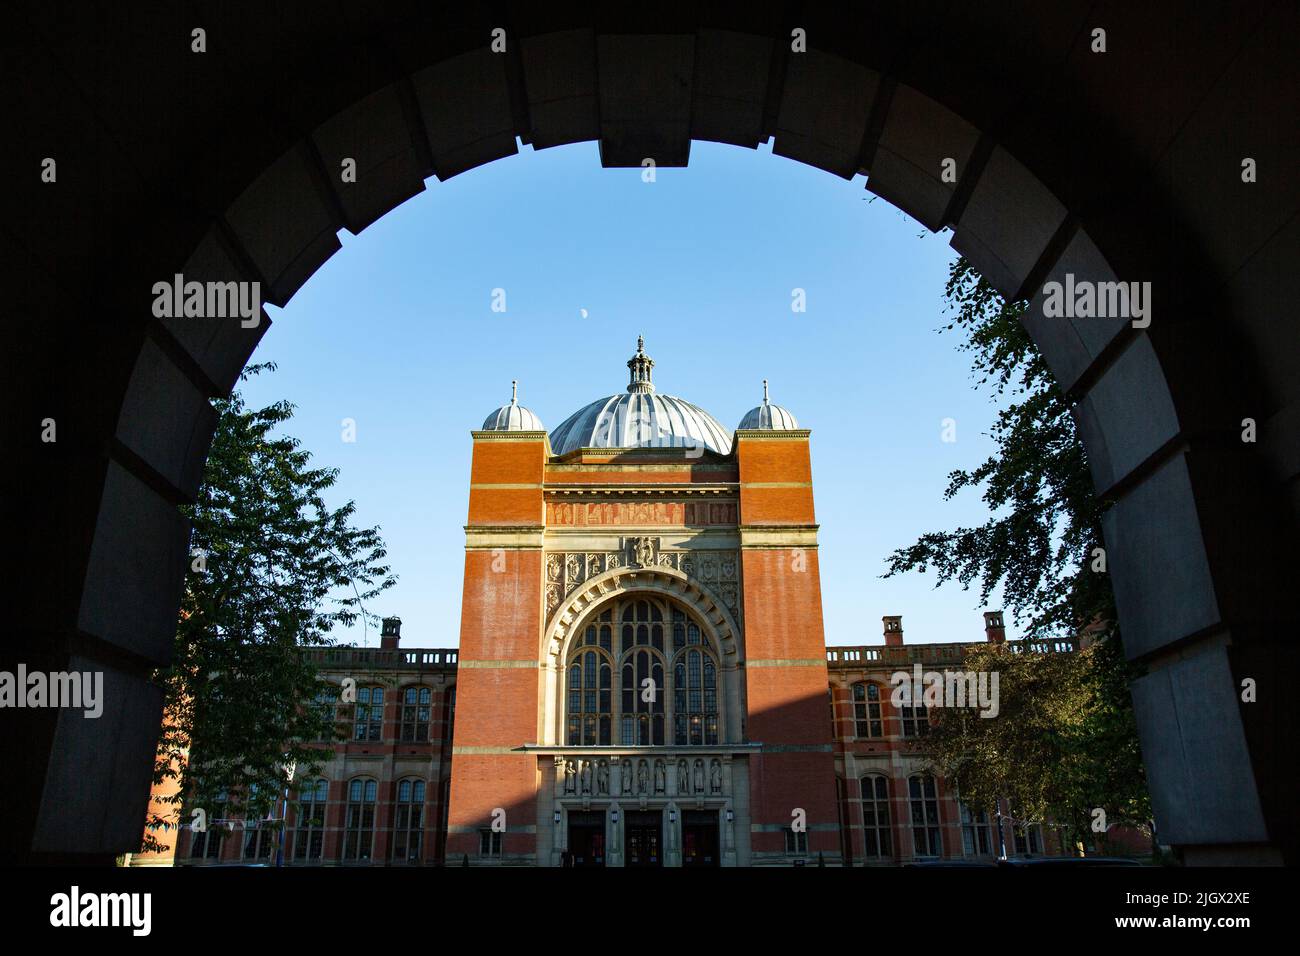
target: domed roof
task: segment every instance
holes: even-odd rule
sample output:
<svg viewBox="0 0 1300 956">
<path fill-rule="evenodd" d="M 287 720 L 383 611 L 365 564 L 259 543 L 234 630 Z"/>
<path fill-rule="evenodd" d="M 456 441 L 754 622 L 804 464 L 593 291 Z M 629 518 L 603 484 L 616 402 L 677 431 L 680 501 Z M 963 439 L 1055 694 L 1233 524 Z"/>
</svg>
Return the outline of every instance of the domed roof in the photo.
<svg viewBox="0 0 1300 956">
<path fill-rule="evenodd" d="M 680 398 L 656 393 L 650 377 L 654 362 L 644 351 L 644 340 L 639 336 L 636 354 L 627 363 L 631 373 L 627 392 L 598 399 L 575 412 L 551 433 L 550 440 L 553 454 L 562 455 L 583 447 L 610 448 L 646 447 L 666 447 L 707 448 L 720 454 L 729 454 L 731 447 L 731 435 L 712 415 L 695 405 Z"/>
<path fill-rule="evenodd" d="M 798 422 L 790 411 L 781 406 L 770 403 L 768 396 L 768 382 L 763 379 L 764 399 L 762 404 L 750 410 L 743 418 L 737 429 L 784 430 L 798 429 Z"/>
<path fill-rule="evenodd" d="M 490 431 L 545 431 L 544 426 L 536 414 L 517 403 L 517 381 L 512 381 L 512 398 L 510 404 L 500 407 L 485 419 L 481 430 Z"/>
</svg>

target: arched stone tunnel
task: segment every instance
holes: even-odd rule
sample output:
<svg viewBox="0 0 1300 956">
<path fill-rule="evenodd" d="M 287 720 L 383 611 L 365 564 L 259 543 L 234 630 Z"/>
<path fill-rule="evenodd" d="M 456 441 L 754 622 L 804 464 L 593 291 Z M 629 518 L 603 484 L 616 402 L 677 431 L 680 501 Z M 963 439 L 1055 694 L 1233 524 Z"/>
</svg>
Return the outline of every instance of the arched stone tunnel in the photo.
<svg viewBox="0 0 1300 956">
<path fill-rule="evenodd" d="M 1300 129 L 1297 118 L 1299 8 L 1293 3 L 954 2 L 617 4 L 313 3 L 295 11 L 267 5 L 134 3 L 79 9 L 23 0 L 10 8 L 0 64 L 6 103 L 0 253 L 4 272 L 3 487 L 11 566 L 0 669 L 103 670 L 107 702 L 100 720 L 56 710 L 9 710 L 0 729 L 9 813 L 0 843 L 6 860 L 99 862 L 138 845 L 161 707 L 147 674 L 168 659 L 189 542 L 176 506 L 195 495 L 215 419 L 207 400 L 229 391 L 270 320 L 155 318 L 152 287 L 180 272 L 187 280 L 260 281 L 265 301 L 282 305 L 339 246 L 338 230 L 357 232 L 437 179 L 531 148 L 597 140 L 603 166 L 686 165 L 693 139 L 753 148 L 773 137 L 773 152 L 845 178 L 866 172 L 868 188 L 934 230 L 951 227 L 953 245 L 1009 296 L 1033 299 L 1027 323 L 1063 389 L 1075 399 L 1098 493 L 1114 500 L 1104 528 L 1127 652 L 1148 668 L 1132 688 L 1160 835 L 1191 863 L 1296 861 L 1297 624 L 1295 539 L 1300 520 L 1300 331 L 1287 290 L 1300 270 Z M 1041 286 L 1070 274 L 1076 280 L 1150 282 L 1151 323 L 1043 316 Z M 356 183 L 340 182 L 342 159 L 356 159 Z M 1257 682 L 1257 702 L 1240 701 L 1244 679 Z M 1242 441 L 1243 419 L 1257 422 L 1258 441 Z M 56 422 L 57 441 L 41 440 L 47 419 Z"/>
</svg>

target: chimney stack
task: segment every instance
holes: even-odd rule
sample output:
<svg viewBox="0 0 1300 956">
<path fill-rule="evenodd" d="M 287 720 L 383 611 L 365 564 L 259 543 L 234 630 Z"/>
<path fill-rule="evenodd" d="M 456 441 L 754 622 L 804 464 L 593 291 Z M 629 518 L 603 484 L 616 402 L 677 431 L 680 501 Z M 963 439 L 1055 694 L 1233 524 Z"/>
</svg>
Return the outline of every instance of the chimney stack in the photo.
<svg viewBox="0 0 1300 956">
<path fill-rule="evenodd" d="M 383 619 L 381 637 L 381 649 L 394 649 L 398 648 L 400 640 L 401 621 L 400 617 L 392 616 Z"/>
<path fill-rule="evenodd" d="M 891 616 L 887 615 L 882 617 L 885 642 L 886 646 L 901 646 L 903 642 L 902 616 Z"/>
<path fill-rule="evenodd" d="M 1001 644 L 1005 642 L 1005 630 L 1002 611 L 990 611 L 983 613 L 986 638 L 989 643 Z"/>
</svg>

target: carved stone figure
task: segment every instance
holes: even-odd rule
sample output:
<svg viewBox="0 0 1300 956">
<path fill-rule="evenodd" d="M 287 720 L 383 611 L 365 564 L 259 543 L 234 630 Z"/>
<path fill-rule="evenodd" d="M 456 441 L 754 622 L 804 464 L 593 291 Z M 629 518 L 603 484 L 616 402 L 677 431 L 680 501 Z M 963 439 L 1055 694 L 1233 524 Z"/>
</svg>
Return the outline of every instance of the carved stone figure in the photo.
<svg viewBox="0 0 1300 956">
<path fill-rule="evenodd" d="M 633 558 L 638 566 L 648 568 L 654 566 L 655 560 L 653 538 L 643 536 L 632 539 Z"/>
<path fill-rule="evenodd" d="M 683 759 L 678 761 L 677 770 L 677 791 L 679 795 L 687 794 L 690 792 L 689 779 L 689 771 L 687 761 Z"/>
<path fill-rule="evenodd" d="M 574 793 L 576 789 L 576 767 L 573 760 L 565 760 L 565 793 Z"/>
<path fill-rule="evenodd" d="M 720 762 L 716 760 L 711 762 L 710 777 L 710 791 L 714 794 L 720 794 L 722 790 L 722 774 Z"/>
<path fill-rule="evenodd" d="M 589 761 L 583 761 L 581 769 L 581 780 L 582 792 L 587 794 L 591 793 L 592 783 L 592 763 Z"/>
<path fill-rule="evenodd" d="M 642 760 L 638 762 L 637 778 L 638 792 L 643 794 L 647 792 L 648 780 L 648 767 L 646 761 Z"/>
<path fill-rule="evenodd" d="M 632 795 L 633 777 L 631 763 L 625 760 L 621 762 L 620 766 L 621 788 L 623 795 Z"/>
<path fill-rule="evenodd" d="M 664 761 L 660 760 L 655 763 L 655 791 L 657 794 L 664 793 L 666 788 L 666 774 Z"/>
<path fill-rule="evenodd" d="M 608 762 L 603 760 L 598 764 L 597 775 L 597 782 L 598 794 L 603 795 L 608 795 L 609 791 L 609 767 Z"/>
<path fill-rule="evenodd" d="M 694 792 L 699 793 L 704 793 L 704 769 L 702 760 L 696 760 L 694 767 Z"/>
</svg>

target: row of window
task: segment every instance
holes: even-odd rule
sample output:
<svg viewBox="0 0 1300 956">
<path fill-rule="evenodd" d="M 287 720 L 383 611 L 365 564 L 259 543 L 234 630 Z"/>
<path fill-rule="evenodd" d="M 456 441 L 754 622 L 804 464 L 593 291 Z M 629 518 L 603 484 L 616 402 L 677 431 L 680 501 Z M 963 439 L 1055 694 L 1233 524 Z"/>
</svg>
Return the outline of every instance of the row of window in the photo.
<svg viewBox="0 0 1300 956">
<path fill-rule="evenodd" d="M 879 738 L 884 735 L 880 686 L 870 682 L 861 682 L 853 684 L 852 691 L 855 736 L 859 738 Z M 927 708 L 923 703 L 899 705 L 898 711 L 901 721 L 903 737 L 923 737 L 929 733 L 929 717 Z"/>
<path fill-rule="evenodd" d="M 378 785 L 374 779 L 358 778 L 349 782 L 345 796 L 343 841 L 341 859 L 345 861 L 368 861 L 372 857 Z M 395 797 L 390 850 L 392 859 L 416 862 L 421 858 L 427 789 L 426 781 L 419 779 L 404 779 L 398 782 Z M 322 778 L 307 784 L 298 791 L 292 849 L 286 852 L 286 858 L 304 862 L 322 860 L 328 801 L 328 781 Z M 275 829 L 261 827 L 256 819 L 247 819 L 244 826 L 242 856 L 246 860 L 269 859 L 279 835 Z M 215 827 L 201 833 L 194 833 L 190 848 L 191 859 L 220 858 L 226 833 Z M 219 803 L 213 819 L 221 819 L 225 808 Z"/>
<path fill-rule="evenodd" d="M 944 855 L 937 786 L 933 775 L 917 774 L 908 778 L 908 807 L 913 845 L 914 857 L 940 857 Z M 887 778 L 870 773 L 860 779 L 865 854 L 868 858 L 893 859 L 891 813 Z M 986 810 L 972 810 L 958 800 L 963 844 L 962 851 L 964 856 L 988 856 L 1000 852 L 995 827 Z M 1037 825 L 1016 825 L 1013 829 L 1015 855 L 1033 855 L 1041 853 L 1041 832 Z"/>
<path fill-rule="evenodd" d="M 385 707 L 389 697 L 382 686 L 357 687 L 355 703 L 340 707 L 333 696 L 326 694 L 317 699 L 317 704 L 327 716 L 334 716 L 351 724 L 353 741 L 382 741 Z M 403 742 L 425 742 L 429 740 L 432 715 L 432 689 L 426 686 L 411 686 L 403 689 L 393 695 L 397 699 L 399 708 L 399 739 Z M 454 686 L 448 690 L 449 706 L 454 706 Z"/>
</svg>

